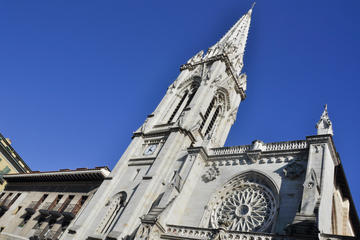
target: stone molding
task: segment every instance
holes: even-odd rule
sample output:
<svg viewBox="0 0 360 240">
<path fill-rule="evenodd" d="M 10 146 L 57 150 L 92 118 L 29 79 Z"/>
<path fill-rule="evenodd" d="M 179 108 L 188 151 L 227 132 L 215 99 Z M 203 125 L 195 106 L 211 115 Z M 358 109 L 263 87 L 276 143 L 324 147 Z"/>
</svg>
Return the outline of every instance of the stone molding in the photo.
<svg viewBox="0 0 360 240">
<path fill-rule="evenodd" d="M 261 152 L 280 151 L 301 150 L 306 149 L 308 148 L 308 144 L 306 140 L 298 140 L 294 141 L 279 142 L 269 143 L 264 143 L 264 150 Z M 211 154 L 214 155 L 223 155 L 236 154 L 240 154 L 245 153 L 252 150 L 253 146 L 254 145 L 244 145 L 240 146 L 216 148 L 211 149 Z"/>
<path fill-rule="evenodd" d="M 161 239 L 170 239 L 203 240 L 256 240 L 308 240 L 312 239 L 313 240 L 312 235 L 310 238 L 306 236 L 302 237 L 294 237 L 285 235 L 281 235 L 262 233 L 250 233 L 230 231 L 225 230 L 220 228 L 221 229 L 198 228 L 185 226 L 167 225 L 165 233 L 161 235 Z M 340 238 L 343 236 L 335 236 L 338 238 L 331 238 L 337 240 L 344 239 L 355 240 L 355 238 Z"/>
<path fill-rule="evenodd" d="M 206 163 L 206 167 L 215 165 L 216 167 L 222 166 L 226 166 L 245 165 L 249 165 L 257 163 L 262 164 L 282 163 L 294 161 L 300 161 L 303 159 L 303 155 L 298 156 L 302 153 L 297 153 L 285 155 L 268 155 L 263 156 L 263 155 L 256 161 L 255 162 L 249 159 L 247 155 L 227 156 L 218 156 L 214 159 L 211 155 L 210 158 Z"/>
<path fill-rule="evenodd" d="M 8 182 L 39 182 L 46 181 L 44 182 L 59 181 L 92 181 L 96 180 L 101 181 L 107 177 L 110 173 L 110 170 L 106 167 L 99 167 L 95 169 L 86 169 L 70 170 L 66 170 L 50 172 L 38 172 L 19 174 L 12 174 L 4 175 L 4 179 Z"/>
<path fill-rule="evenodd" d="M 328 134 L 329 135 L 321 135 L 307 136 L 306 139 L 309 145 L 312 144 L 318 144 L 325 143 L 329 146 L 329 150 L 335 166 L 337 166 L 340 164 L 340 160 L 337 153 L 333 140 L 332 135 Z"/>
<path fill-rule="evenodd" d="M 214 239 L 219 240 L 278 240 L 314 240 L 314 236 L 301 236 L 281 235 L 261 233 L 249 233 L 241 232 L 227 231 L 223 229 L 218 229 L 200 228 L 184 226 L 168 225 L 166 227 L 166 232 L 161 235 L 161 239 L 168 239 L 205 240 L 210 240 Z M 356 237 L 342 236 L 338 235 L 324 234 L 322 233 L 317 236 L 316 235 L 316 239 L 327 240 L 356 240 Z M 217 233 L 221 232 L 221 234 Z"/>
</svg>

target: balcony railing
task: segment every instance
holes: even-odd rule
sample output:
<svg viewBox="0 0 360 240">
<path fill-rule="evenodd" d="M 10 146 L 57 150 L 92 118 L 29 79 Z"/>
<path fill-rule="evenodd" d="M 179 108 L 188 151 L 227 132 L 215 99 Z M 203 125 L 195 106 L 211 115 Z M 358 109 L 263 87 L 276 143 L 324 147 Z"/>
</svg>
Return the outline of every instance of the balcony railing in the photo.
<svg viewBox="0 0 360 240">
<path fill-rule="evenodd" d="M 4 200 L 0 203 L 0 209 L 3 211 L 7 211 L 10 205 L 11 205 L 12 200 L 13 199 L 9 198 Z"/>
<path fill-rule="evenodd" d="M 44 239 L 45 234 L 48 232 L 49 228 L 48 224 L 46 227 L 42 229 L 42 228 L 37 229 L 35 232 L 33 237 L 36 239 Z"/>
<path fill-rule="evenodd" d="M 39 211 L 42 215 L 46 216 L 50 215 L 50 209 L 52 206 L 52 202 L 46 202 L 39 210 Z"/>
<path fill-rule="evenodd" d="M 69 204 L 66 208 L 62 213 L 64 217 L 69 219 L 73 219 L 81 208 L 81 204 L 79 203 L 75 204 Z"/>
<path fill-rule="evenodd" d="M 49 212 L 53 217 L 57 218 L 61 216 L 61 211 L 63 204 L 64 203 L 59 203 L 55 205 Z"/>
<path fill-rule="evenodd" d="M 61 216 L 63 211 L 65 210 L 71 201 L 72 200 L 68 198 L 65 202 L 60 203 L 56 204 L 50 211 L 50 214 L 55 218 L 57 218 Z"/>
<path fill-rule="evenodd" d="M 48 231 L 45 235 L 45 239 L 48 240 L 58 240 L 60 235 L 62 232 L 61 226 L 58 230 L 52 230 Z"/>
<path fill-rule="evenodd" d="M 35 213 L 36 209 L 37 209 L 41 202 L 37 201 L 33 201 L 27 206 L 29 207 L 25 208 L 26 212 L 31 215 Z"/>
</svg>

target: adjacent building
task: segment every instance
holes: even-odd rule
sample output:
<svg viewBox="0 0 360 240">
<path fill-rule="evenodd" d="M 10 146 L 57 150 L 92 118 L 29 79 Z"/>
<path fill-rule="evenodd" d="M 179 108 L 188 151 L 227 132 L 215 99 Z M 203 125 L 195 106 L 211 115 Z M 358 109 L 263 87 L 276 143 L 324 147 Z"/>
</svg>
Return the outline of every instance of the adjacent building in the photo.
<svg viewBox="0 0 360 240">
<path fill-rule="evenodd" d="M 16 239 L 59 239 L 69 225 L 78 215 L 89 202 L 100 185 L 110 172 L 107 167 L 98 167 L 94 169 L 81 168 L 74 170 L 64 169 L 59 171 L 47 172 L 37 172 L 18 174 L 11 174 L 3 176 L 7 183 L 5 189 L 0 195 L 0 239 L 7 239 L 11 240 Z"/>
<path fill-rule="evenodd" d="M 0 132 L 0 191 L 3 190 L 6 183 L 3 177 L 3 175 L 13 173 L 29 173 L 32 171 L 31 170 L 28 166 L 22 159 L 19 155 L 13 148 L 11 145 L 11 141 L 9 138 L 5 138 Z"/>
</svg>

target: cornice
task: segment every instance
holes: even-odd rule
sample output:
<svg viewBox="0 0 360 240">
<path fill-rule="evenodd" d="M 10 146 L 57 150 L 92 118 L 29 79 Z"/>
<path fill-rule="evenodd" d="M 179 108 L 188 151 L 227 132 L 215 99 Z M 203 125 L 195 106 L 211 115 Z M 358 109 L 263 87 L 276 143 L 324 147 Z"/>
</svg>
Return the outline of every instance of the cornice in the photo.
<svg viewBox="0 0 360 240">
<path fill-rule="evenodd" d="M 207 153 L 205 148 L 203 147 L 191 147 L 187 149 L 188 153 L 191 154 L 200 154 L 205 161 L 206 161 L 210 158 L 209 157 Z"/>
<path fill-rule="evenodd" d="M 316 144 L 327 144 L 329 147 L 330 153 L 333 160 L 335 166 L 338 166 L 340 163 L 340 159 L 338 156 L 334 143 L 332 136 L 333 135 L 327 134 L 325 135 L 319 135 L 307 136 L 306 139 L 309 145 Z"/>
<path fill-rule="evenodd" d="M 38 172 L 19 174 L 8 174 L 3 176 L 5 180 L 9 183 L 10 182 L 50 182 L 57 181 L 55 182 L 75 181 L 73 182 L 80 181 L 101 181 L 105 179 L 110 173 L 109 169 L 100 167 L 99 168 L 93 169 L 68 170 L 57 171 L 51 172 Z"/>
<path fill-rule="evenodd" d="M 157 137 L 169 135 L 172 132 L 178 132 L 182 133 L 186 135 L 190 138 L 192 142 L 195 142 L 196 140 L 192 133 L 188 130 L 184 128 L 177 126 L 178 127 L 173 127 L 165 129 L 150 131 L 146 133 L 142 132 L 134 132 L 132 138 L 139 137 L 147 138 L 152 137 Z"/>
</svg>

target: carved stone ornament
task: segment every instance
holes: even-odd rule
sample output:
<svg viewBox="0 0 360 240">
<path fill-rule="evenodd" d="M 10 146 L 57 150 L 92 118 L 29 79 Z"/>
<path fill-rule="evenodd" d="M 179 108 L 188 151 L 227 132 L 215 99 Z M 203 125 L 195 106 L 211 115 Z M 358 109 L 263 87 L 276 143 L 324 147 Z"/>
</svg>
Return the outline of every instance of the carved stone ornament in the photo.
<svg viewBox="0 0 360 240">
<path fill-rule="evenodd" d="M 201 119 L 197 121 L 190 129 L 191 132 L 196 131 L 200 128 L 202 121 Z"/>
<path fill-rule="evenodd" d="M 248 151 L 246 154 L 249 159 L 252 163 L 254 163 L 260 159 L 261 154 L 261 150 L 254 150 L 252 151 Z"/>
<path fill-rule="evenodd" d="M 213 240 L 225 240 L 227 239 L 226 234 L 226 232 L 222 229 L 220 228 L 219 230 L 215 232 L 211 238 Z"/>
<path fill-rule="evenodd" d="M 218 168 L 214 165 L 210 167 L 205 174 L 202 175 L 202 177 L 203 181 L 207 183 L 208 182 L 215 180 L 218 175 L 219 177 L 220 172 Z"/>
<path fill-rule="evenodd" d="M 304 184 L 304 188 L 305 187 L 309 189 L 313 189 L 316 185 L 317 189 L 319 186 L 317 179 L 316 173 L 315 173 L 314 169 L 311 169 L 310 172 L 310 174 L 308 175 Z"/>
<path fill-rule="evenodd" d="M 317 130 L 317 134 L 319 135 L 328 134 L 333 135 L 333 132 L 332 123 L 328 115 L 327 105 L 325 105 L 324 108 L 324 110 L 322 114 L 320 119 L 316 125 Z"/>
<path fill-rule="evenodd" d="M 151 226 L 147 224 L 141 224 L 138 230 L 134 239 L 135 240 L 149 240 L 150 238 L 150 236 Z"/>
<path fill-rule="evenodd" d="M 247 75 L 244 73 L 240 75 L 239 78 L 239 86 L 244 90 L 242 91 L 246 91 L 247 87 Z"/>
<path fill-rule="evenodd" d="M 270 226 L 275 216 L 277 205 L 273 191 L 265 184 L 260 180 L 259 182 L 256 177 L 244 176 L 231 181 L 219 192 L 217 197 L 214 199 L 215 203 L 210 217 L 211 219 L 211 224 L 213 228 L 223 228 L 232 231 L 242 231 L 246 232 L 250 231 L 257 232 L 266 231 Z"/>
<path fill-rule="evenodd" d="M 187 63 L 189 64 L 193 64 L 202 60 L 204 53 L 204 51 L 202 50 L 200 51 L 195 55 L 193 57 L 189 59 Z"/>
<path fill-rule="evenodd" d="M 285 177 L 292 179 L 294 179 L 300 176 L 304 173 L 305 169 L 304 166 L 296 162 L 291 162 L 293 163 L 288 164 L 283 170 Z"/>
<path fill-rule="evenodd" d="M 180 115 L 176 123 L 177 126 L 181 128 L 183 128 L 183 126 L 184 118 L 186 113 L 184 110 Z"/>
</svg>

